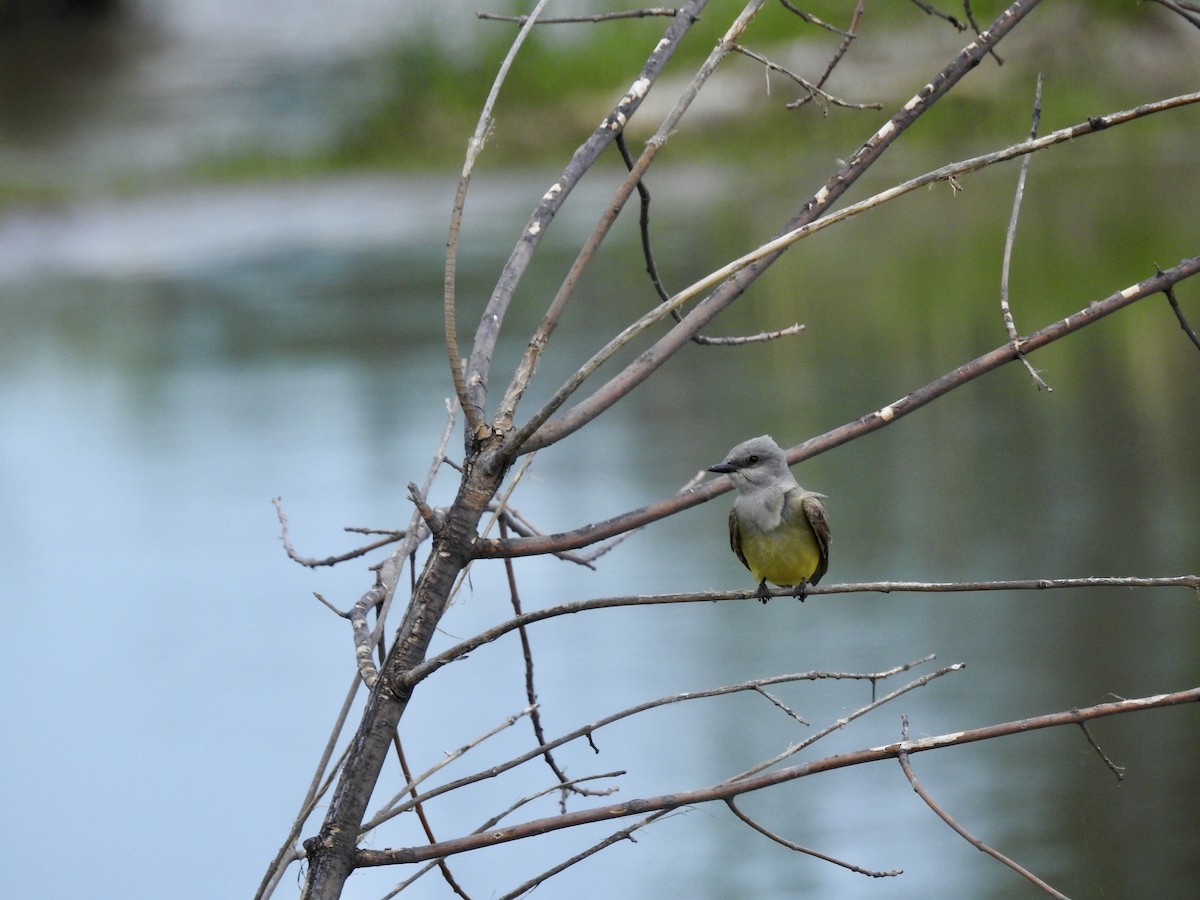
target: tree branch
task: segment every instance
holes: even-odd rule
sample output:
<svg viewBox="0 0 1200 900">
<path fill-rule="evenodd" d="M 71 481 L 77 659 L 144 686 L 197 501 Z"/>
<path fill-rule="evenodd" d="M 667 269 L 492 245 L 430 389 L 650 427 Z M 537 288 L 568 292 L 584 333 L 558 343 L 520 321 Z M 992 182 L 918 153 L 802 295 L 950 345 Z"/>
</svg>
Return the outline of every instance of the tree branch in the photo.
<svg viewBox="0 0 1200 900">
<path fill-rule="evenodd" d="M 579 369 L 518 433 L 522 439 L 521 452 L 530 452 L 562 439 L 598 416 L 653 373 L 717 315 L 739 297 L 775 260 L 839 199 L 912 123 L 951 89 L 965 74 L 975 67 L 987 49 L 1009 32 L 1040 0 L 1016 0 L 985 33 L 966 47 L 868 140 L 804 207 L 783 227 L 782 236 L 693 285 L 666 304 L 662 304 L 625 329 Z M 563 404 L 599 366 L 642 331 L 714 284 L 717 288 L 688 313 L 680 323 L 600 389 L 554 421 L 541 424 Z"/>
<path fill-rule="evenodd" d="M 541 354 L 581 276 L 644 174 L 720 61 L 727 54 L 765 0 L 750 0 L 691 80 L 615 193 L 597 225 L 582 247 L 531 339 L 502 401 L 496 419 L 497 430 L 507 431 L 515 417 L 517 405 L 534 374 Z M 570 394 L 557 394 L 506 441 L 506 452 L 513 454 L 520 452 L 530 436 L 556 411 Z M 648 90 L 648 82 L 642 90 Z"/>
<path fill-rule="evenodd" d="M 914 741 L 906 741 L 829 756 L 814 761 L 763 773 L 748 779 L 571 812 L 425 846 L 376 850 L 357 850 L 354 865 L 363 867 L 415 862 L 498 845 L 579 825 L 721 800 L 828 771 L 948 747 L 956 746 L 1137 711 L 1200 702 L 1200 686 L 1183 691 L 1103 704 L 945 734 Z"/>
<path fill-rule="evenodd" d="M 687 32 L 698 18 L 708 0 L 690 0 L 677 14 L 628 91 L 587 140 L 576 150 L 564 171 L 539 202 L 504 267 L 481 318 L 468 368 L 467 385 L 470 401 L 480 413 L 484 410 L 492 357 L 503 320 L 518 285 L 555 215 L 578 182 L 639 107 L 653 84 Z"/>
<path fill-rule="evenodd" d="M 514 538 L 507 541 L 488 540 L 476 542 L 473 552 L 476 558 L 531 555 L 579 548 L 661 519 L 713 499 L 732 488 L 728 477 L 722 476 L 682 493 L 600 522 L 586 525 L 573 531 L 531 538 Z M 956 388 L 1015 359 L 1018 355 L 1010 343 L 1006 343 L 944 375 L 890 404 L 788 450 L 788 464 L 795 464 L 881 428 L 929 403 Z M 1149 295 L 1163 291 L 1175 284 L 1200 272 L 1200 256 L 1184 259 L 1174 267 L 1098 301 L 1021 339 L 1020 344 L 1024 352 L 1031 353 Z"/>
<path fill-rule="evenodd" d="M 1040 889 L 1059 900 L 1070 900 L 1066 896 L 1008 857 L 973 835 L 962 826 L 931 797 L 920 784 L 910 764 L 908 750 L 901 750 L 897 756 L 900 765 L 914 792 L 953 830 L 976 848 L 1011 868 Z M 904 742 L 908 741 L 908 720 L 902 717 Z M 1085 727 L 1086 723 L 1080 721 L 1080 725 Z"/>
</svg>

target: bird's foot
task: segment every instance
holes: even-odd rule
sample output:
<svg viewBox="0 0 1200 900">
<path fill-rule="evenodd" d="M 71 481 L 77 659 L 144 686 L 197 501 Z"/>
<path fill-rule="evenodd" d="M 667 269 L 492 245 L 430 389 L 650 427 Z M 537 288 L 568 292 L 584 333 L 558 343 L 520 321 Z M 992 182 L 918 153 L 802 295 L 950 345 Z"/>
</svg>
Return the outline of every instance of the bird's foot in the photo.
<svg viewBox="0 0 1200 900">
<path fill-rule="evenodd" d="M 796 586 L 793 592 L 793 596 L 797 598 L 800 602 L 804 602 L 806 598 L 808 590 L 808 582 L 806 578 L 800 584 Z"/>
<path fill-rule="evenodd" d="M 764 578 L 758 586 L 757 593 L 758 598 L 761 603 L 766 604 L 771 598 L 766 580 Z"/>
</svg>

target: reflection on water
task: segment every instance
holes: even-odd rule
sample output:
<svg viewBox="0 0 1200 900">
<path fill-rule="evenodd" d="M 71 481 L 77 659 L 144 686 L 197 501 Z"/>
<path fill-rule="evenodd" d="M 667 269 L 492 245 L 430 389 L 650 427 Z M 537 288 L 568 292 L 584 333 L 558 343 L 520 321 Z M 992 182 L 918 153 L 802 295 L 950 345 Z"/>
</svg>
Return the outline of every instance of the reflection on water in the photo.
<svg viewBox="0 0 1200 900">
<path fill-rule="evenodd" d="M 283 495 L 299 551 L 319 557 L 354 545 L 341 526 L 393 527 L 408 520 L 404 482 L 420 479 L 441 428 L 448 385 L 441 335 L 441 255 L 449 178 L 370 178 L 190 191 L 9 213 L 0 222 L 0 488 L 5 500 L 0 557 L 7 579 L 4 720 L 23 723 L 22 782 L 5 786 L 18 820 L 35 822 L 47 807 L 74 813 L 34 830 L 117 823 L 81 846 L 77 870 L 38 875 L 58 895 L 86 893 L 81 880 L 114 851 L 103 835 L 150 823 L 189 855 L 177 860 L 158 842 L 134 895 L 177 880 L 197 848 L 222 854 L 224 870 L 196 896 L 243 896 L 284 834 L 353 667 L 345 625 L 308 598 L 314 589 L 345 609 L 370 582 L 363 566 L 307 574 L 282 559 L 269 497 Z M 1199 363 L 1158 297 L 1034 356 L 1055 392 L 1039 394 L 1016 366 L 992 374 L 876 434 L 799 466 L 800 481 L 831 496 L 834 581 L 1184 574 L 1200 565 Z M 994 296 L 1009 184 L 978 178 L 965 199 L 929 192 L 799 249 L 714 330 L 732 333 L 806 322 L 803 336 L 749 351 L 691 348 L 588 432 L 541 454 L 513 502 L 544 530 L 563 530 L 664 496 L 742 437 L 767 431 L 792 444 L 877 408 L 1003 341 Z M 928 655 L 969 665 L 824 741 L 808 757 L 895 740 L 903 712 L 919 736 L 1196 684 L 1198 608 L 1186 591 L 856 596 L 606 613 L 533 631 L 547 731 L 557 734 L 649 697 L 790 671 L 882 669 Z M 1046 732 L 913 760 L 923 783 L 970 828 L 1074 896 L 1182 896 L 1194 885 L 1200 782 L 1191 761 L 1200 730 L 1186 709 L 1093 725 L 1094 736 L 1128 775 L 1121 788 L 1079 734 Z M 904 868 L 901 879 L 877 883 L 785 852 L 711 809 L 681 814 L 561 876 L 553 892 L 632 897 L 1013 896 L 1015 878 L 952 836 L 914 797 L 897 769 L 879 766 L 745 799 L 745 809 L 798 842 L 875 869 Z M 1158 195 L 1147 212 L 1122 193 L 1093 212 L 1086 246 L 1064 239 L 1055 210 L 1099 172 L 1057 172 L 1028 197 L 1018 261 L 1017 319 L 1030 331 L 1191 252 L 1187 202 Z M 583 746 L 561 752 L 572 776 L 625 768 L 621 799 L 723 779 L 811 733 L 756 696 L 676 709 L 596 735 L 600 756 Z M 723 541 L 727 498 L 638 533 L 590 571 L 539 559 L 516 564 L 527 608 L 598 595 L 752 586 Z M 515 646 L 501 640 L 423 686 L 406 721 L 409 757 L 427 765 L 525 705 Z M 757 237 L 719 234 L 726 216 L 767 229 L 774 197 L 761 187 L 680 173 L 657 182 L 667 268 L 682 281 Z M 464 322 L 477 310 L 543 177 L 489 172 L 469 207 L 469 251 L 459 272 Z M 543 396 L 614 327 L 651 302 L 639 273 L 616 261 L 592 278 L 561 327 L 534 396 Z M 463 858 L 454 871 L 473 885 L 509 885 L 581 847 L 562 834 L 507 857 Z M 435 642 L 441 648 L 504 617 L 507 604 L 492 563 L 480 565 Z M 864 685 L 816 683 L 778 688 L 777 695 L 819 728 L 867 702 Z M 438 810 L 449 833 L 548 783 L 542 772 L 486 785 Z M 569 265 L 572 239 L 596 209 L 558 223 L 525 298 L 533 306 Z M 514 310 L 501 364 L 518 353 L 536 311 Z M 1122 192 L 1136 194 L 1162 174 L 1122 162 Z M 1196 196 L 1195 171 L 1170 170 L 1176 198 Z M 515 731 L 497 739 L 488 763 L 527 744 Z M 416 839 L 401 821 L 377 846 Z M 905 227 L 912 220 L 946 222 L 944 234 Z M 454 484 L 446 470 L 433 498 L 444 503 Z M 360 883 L 387 886 L 395 877 L 372 871 Z"/>
</svg>

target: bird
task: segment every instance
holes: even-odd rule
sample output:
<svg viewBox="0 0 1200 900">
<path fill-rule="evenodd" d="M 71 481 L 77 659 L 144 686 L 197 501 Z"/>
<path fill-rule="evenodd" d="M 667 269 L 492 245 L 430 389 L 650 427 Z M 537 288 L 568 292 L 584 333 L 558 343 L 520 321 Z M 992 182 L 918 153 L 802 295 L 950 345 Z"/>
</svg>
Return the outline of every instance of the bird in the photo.
<svg viewBox="0 0 1200 900">
<path fill-rule="evenodd" d="M 759 582 L 757 596 L 764 605 L 770 598 L 767 581 L 783 587 L 794 587 L 794 596 L 803 601 L 809 585 L 815 585 L 828 572 L 830 528 L 822 500 L 824 495 L 809 491 L 800 486 L 789 469 L 785 454 L 771 436 L 763 435 L 743 442 L 732 448 L 723 461 L 710 467 L 707 471 L 729 475 L 737 491 L 737 497 L 730 511 L 728 523 L 731 548 L 741 562 Z"/>
</svg>

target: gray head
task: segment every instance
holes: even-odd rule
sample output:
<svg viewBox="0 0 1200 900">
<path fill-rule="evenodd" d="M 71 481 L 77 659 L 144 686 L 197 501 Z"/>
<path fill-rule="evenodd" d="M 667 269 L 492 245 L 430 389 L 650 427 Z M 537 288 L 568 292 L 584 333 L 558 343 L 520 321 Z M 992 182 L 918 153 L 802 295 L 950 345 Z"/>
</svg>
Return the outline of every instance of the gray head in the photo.
<svg viewBox="0 0 1200 900">
<path fill-rule="evenodd" d="M 789 469 L 784 452 L 769 435 L 763 435 L 738 444 L 730 451 L 722 462 L 709 468 L 711 472 L 729 474 L 735 485 L 739 490 L 771 486 L 782 480 L 790 485 L 796 483 Z"/>
</svg>

